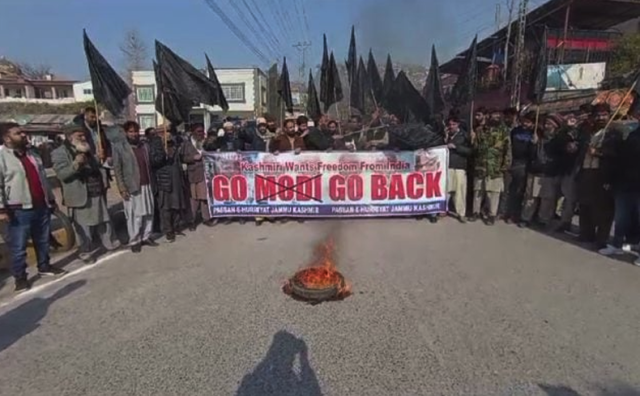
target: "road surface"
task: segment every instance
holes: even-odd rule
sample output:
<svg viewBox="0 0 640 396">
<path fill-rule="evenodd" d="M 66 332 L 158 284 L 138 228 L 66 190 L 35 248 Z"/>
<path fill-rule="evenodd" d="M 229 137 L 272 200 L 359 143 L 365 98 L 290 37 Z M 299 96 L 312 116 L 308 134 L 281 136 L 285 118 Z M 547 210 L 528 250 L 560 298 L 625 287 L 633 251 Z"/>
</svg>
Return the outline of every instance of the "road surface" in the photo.
<svg viewBox="0 0 640 396">
<path fill-rule="evenodd" d="M 237 224 L 196 231 L 173 244 L 145 250 L 141 256 L 126 253 L 23 295 L 0 300 L 0 395 L 105 395 L 372 396 L 407 396 L 444 394 L 513 395 L 639 395 L 640 387 L 640 269 L 626 262 L 611 260 L 549 236 L 508 226 L 461 225 L 449 219 L 435 225 L 408 219 L 321 221 L 258 226 Z M 338 240 L 338 267 L 353 284 L 354 295 L 343 301 L 312 306 L 293 300 L 280 292 L 283 281 L 310 260 L 314 244 L 330 233 Z"/>
</svg>

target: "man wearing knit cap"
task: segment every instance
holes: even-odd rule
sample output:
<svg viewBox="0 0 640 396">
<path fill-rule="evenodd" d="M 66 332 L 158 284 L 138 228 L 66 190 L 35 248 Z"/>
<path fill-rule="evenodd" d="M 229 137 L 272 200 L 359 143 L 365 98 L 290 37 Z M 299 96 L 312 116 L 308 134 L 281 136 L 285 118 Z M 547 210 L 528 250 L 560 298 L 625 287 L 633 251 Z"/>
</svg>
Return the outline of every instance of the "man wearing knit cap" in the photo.
<svg viewBox="0 0 640 396">
<path fill-rule="evenodd" d="M 92 263 L 96 259 L 92 256 L 94 239 L 97 235 L 106 251 L 112 251 L 118 248 L 107 206 L 106 195 L 107 187 L 104 182 L 99 159 L 93 153 L 91 145 L 87 142 L 85 132 L 82 127 L 74 124 L 65 127 L 66 140 L 63 144 L 52 152 L 53 169 L 62 186 L 63 204 L 70 209 L 73 222 L 80 240 L 80 258 L 87 263 Z"/>
<path fill-rule="evenodd" d="M 549 226 L 555 213 L 558 196 L 559 188 L 557 184 L 558 172 L 558 154 L 554 140 L 560 127 L 564 124 L 563 118 L 557 114 L 549 114 L 544 121 L 542 135 L 535 143 L 535 150 L 529 176 L 527 181 L 526 200 L 523 211 L 522 218 L 521 227 L 526 227 L 531 224 L 537 211 L 538 214 L 538 220 L 541 225 L 545 227 Z"/>
</svg>

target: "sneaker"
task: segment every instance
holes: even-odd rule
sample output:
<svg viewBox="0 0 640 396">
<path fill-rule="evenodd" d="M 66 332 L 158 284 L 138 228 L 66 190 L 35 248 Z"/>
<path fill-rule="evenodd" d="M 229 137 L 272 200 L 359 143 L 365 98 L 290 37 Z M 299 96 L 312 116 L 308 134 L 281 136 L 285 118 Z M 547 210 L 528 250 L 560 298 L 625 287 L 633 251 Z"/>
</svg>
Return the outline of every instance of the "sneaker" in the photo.
<svg viewBox="0 0 640 396">
<path fill-rule="evenodd" d="M 207 227 L 212 227 L 216 225 L 217 223 L 217 221 L 215 220 L 208 220 L 203 222 L 203 224 Z"/>
<path fill-rule="evenodd" d="M 197 225 L 193 224 L 191 224 L 188 228 L 190 232 L 195 232 L 197 229 Z"/>
<path fill-rule="evenodd" d="M 131 247 L 131 251 L 134 253 L 140 253 L 142 249 L 142 245 L 140 244 L 136 244 L 132 246 Z"/>
<path fill-rule="evenodd" d="M 428 218 L 430 223 L 434 224 L 438 223 L 438 219 L 439 220 L 437 216 L 431 216 Z"/>
<path fill-rule="evenodd" d="M 477 214 L 474 214 L 468 217 L 468 219 L 469 222 L 474 222 L 479 221 L 477 220 L 481 217 Z"/>
<path fill-rule="evenodd" d="M 15 287 L 14 291 L 17 293 L 23 292 L 28 290 L 31 288 L 31 284 L 26 277 L 22 278 L 16 278 L 15 281 Z"/>
<path fill-rule="evenodd" d="M 171 243 L 175 242 L 176 238 L 176 234 L 174 233 L 167 233 L 166 236 L 166 240 L 170 243 Z"/>
<path fill-rule="evenodd" d="M 494 226 L 495 224 L 496 218 L 494 217 L 488 217 L 485 223 L 488 226 Z"/>
<path fill-rule="evenodd" d="M 529 226 L 529 222 L 523 221 L 522 221 L 518 223 L 518 227 L 521 228 L 528 228 Z"/>
<path fill-rule="evenodd" d="M 457 219 L 459 223 L 463 224 L 467 224 L 467 221 L 465 217 L 463 216 L 457 216 Z"/>
<path fill-rule="evenodd" d="M 610 245 L 600 250 L 599 249 L 598 253 L 604 256 L 611 257 L 609 256 L 622 255 L 626 252 L 623 249 L 614 247 Z"/>
<path fill-rule="evenodd" d="M 153 240 L 149 239 L 150 240 L 143 241 L 142 244 L 143 246 L 154 247 L 158 247 L 159 245 L 158 243 Z"/>
<path fill-rule="evenodd" d="M 560 223 L 560 224 L 552 230 L 556 233 L 564 233 L 570 231 L 571 231 L 571 224 L 569 223 Z"/>
<path fill-rule="evenodd" d="M 64 270 L 50 265 L 46 267 L 46 268 L 38 270 L 38 274 L 41 276 L 58 276 L 67 274 L 67 271 Z"/>
</svg>

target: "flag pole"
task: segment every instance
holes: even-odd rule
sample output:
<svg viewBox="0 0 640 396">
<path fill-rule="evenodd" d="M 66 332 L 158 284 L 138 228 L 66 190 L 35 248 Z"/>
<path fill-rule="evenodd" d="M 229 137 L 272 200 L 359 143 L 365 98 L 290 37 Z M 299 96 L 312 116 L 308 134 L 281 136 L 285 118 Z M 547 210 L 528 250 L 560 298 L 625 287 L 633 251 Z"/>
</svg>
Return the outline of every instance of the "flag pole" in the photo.
<svg viewBox="0 0 640 396">
<path fill-rule="evenodd" d="M 97 138 L 96 146 L 98 153 L 98 157 L 100 161 L 103 161 L 100 154 L 103 151 L 101 134 L 100 121 L 98 110 L 98 105 L 95 96 L 93 101 L 97 119 L 96 125 L 97 133 L 98 137 Z"/>
<path fill-rule="evenodd" d="M 470 130 L 469 132 L 471 136 L 475 136 L 474 126 L 473 124 L 474 116 L 474 112 L 475 102 L 473 99 L 471 102 L 470 109 L 469 122 L 470 120 L 469 129 Z M 471 143 L 474 144 L 475 142 L 475 138 L 473 138 Z"/>
<path fill-rule="evenodd" d="M 161 103 L 163 119 L 164 135 L 164 146 L 166 152 L 168 148 L 168 146 L 167 125 L 165 113 L 165 99 L 164 92 L 161 92 Z"/>
</svg>

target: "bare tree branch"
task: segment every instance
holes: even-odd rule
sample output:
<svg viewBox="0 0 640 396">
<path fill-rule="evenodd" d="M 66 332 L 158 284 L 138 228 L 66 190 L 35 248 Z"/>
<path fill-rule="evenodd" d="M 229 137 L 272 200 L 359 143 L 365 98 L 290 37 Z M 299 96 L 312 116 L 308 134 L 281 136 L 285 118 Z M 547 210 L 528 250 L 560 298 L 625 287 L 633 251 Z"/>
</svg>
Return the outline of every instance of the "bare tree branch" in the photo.
<svg viewBox="0 0 640 396">
<path fill-rule="evenodd" d="M 44 64 L 38 64 L 36 65 L 25 62 L 21 62 L 17 64 L 17 65 L 20 70 L 20 74 L 25 77 L 29 79 L 38 80 L 44 80 L 47 76 L 52 74 L 52 70 L 51 66 Z"/>
<path fill-rule="evenodd" d="M 138 30 L 134 28 L 127 31 L 125 34 L 123 41 L 120 45 L 120 49 L 123 55 L 127 74 L 130 74 L 132 71 L 145 69 L 148 65 L 148 49 L 141 36 Z"/>
</svg>

